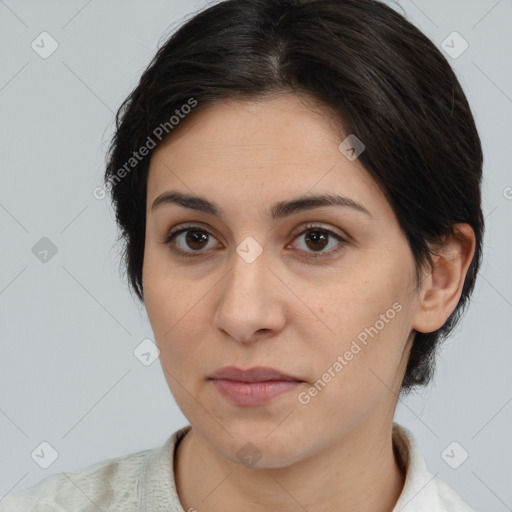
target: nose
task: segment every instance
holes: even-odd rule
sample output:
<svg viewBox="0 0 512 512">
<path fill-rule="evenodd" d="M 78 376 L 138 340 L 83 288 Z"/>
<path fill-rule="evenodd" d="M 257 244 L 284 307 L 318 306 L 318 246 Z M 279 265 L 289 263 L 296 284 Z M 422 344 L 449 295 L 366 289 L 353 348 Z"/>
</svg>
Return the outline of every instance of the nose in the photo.
<svg viewBox="0 0 512 512">
<path fill-rule="evenodd" d="M 231 268 L 216 288 L 219 298 L 214 318 L 215 327 L 236 340 L 247 343 L 263 337 L 268 337 L 276 334 L 284 328 L 286 321 L 285 293 L 286 289 L 266 260 L 263 253 L 256 260 L 249 263 L 235 252 L 233 264 Z"/>
</svg>

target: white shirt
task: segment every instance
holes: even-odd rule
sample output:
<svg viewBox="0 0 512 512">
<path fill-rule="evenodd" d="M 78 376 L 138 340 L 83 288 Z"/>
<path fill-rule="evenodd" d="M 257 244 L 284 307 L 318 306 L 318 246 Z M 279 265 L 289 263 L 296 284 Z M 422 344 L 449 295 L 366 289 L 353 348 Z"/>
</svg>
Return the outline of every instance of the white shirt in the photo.
<svg viewBox="0 0 512 512">
<path fill-rule="evenodd" d="M 188 425 L 173 433 L 162 446 L 151 450 L 146 450 L 119 457 L 104 460 L 77 471 L 54 474 L 27 489 L 9 495 L 0 501 L 0 512 L 105 512 L 185 512 L 180 502 L 176 489 L 173 466 L 175 447 L 192 426 Z M 393 444 L 407 472 L 404 487 L 393 512 L 474 512 L 452 488 L 429 472 L 412 433 L 401 425 L 393 422 Z"/>
</svg>

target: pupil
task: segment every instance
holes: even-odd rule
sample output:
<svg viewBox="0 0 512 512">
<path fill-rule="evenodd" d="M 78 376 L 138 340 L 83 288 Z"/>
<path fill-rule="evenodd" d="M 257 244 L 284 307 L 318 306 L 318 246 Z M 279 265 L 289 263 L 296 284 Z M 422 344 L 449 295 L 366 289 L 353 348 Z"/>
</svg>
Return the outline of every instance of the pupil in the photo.
<svg viewBox="0 0 512 512">
<path fill-rule="evenodd" d="M 324 233 L 323 233 L 319 231 L 312 231 L 306 238 L 308 242 L 312 240 L 313 244 L 319 244 L 319 239 L 323 239 L 321 240 L 325 243 L 321 243 L 319 249 L 321 249 L 325 247 L 326 246 L 327 238 Z M 312 249 L 317 249 L 314 247 L 312 247 Z"/>
<path fill-rule="evenodd" d="M 189 231 L 186 237 L 187 244 L 192 248 L 195 249 L 200 249 L 204 246 L 201 245 L 201 241 L 206 242 L 207 242 L 207 237 L 206 233 L 201 232 L 197 231 Z M 194 246 L 195 243 L 199 243 L 199 247 Z"/>
</svg>

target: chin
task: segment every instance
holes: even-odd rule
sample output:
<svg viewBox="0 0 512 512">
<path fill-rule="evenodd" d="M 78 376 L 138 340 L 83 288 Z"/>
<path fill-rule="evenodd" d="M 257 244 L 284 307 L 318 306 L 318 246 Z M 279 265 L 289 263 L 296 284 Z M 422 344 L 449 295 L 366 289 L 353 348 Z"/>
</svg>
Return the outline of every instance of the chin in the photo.
<svg viewBox="0 0 512 512">
<path fill-rule="evenodd" d="M 225 436 L 219 445 L 213 440 L 208 440 L 217 445 L 215 449 L 231 462 L 248 468 L 263 469 L 274 469 L 287 467 L 307 457 L 307 447 L 301 442 L 297 443 L 290 435 L 289 431 L 281 426 L 275 429 L 275 425 L 271 428 L 261 428 L 254 424 L 254 429 L 249 430 L 242 428 L 238 431 L 227 428 L 233 437 Z M 301 451 L 297 451 L 297 446 L 301 446 Z M 250 431 L 256 432 L 253 436 Z"/>
</svg>

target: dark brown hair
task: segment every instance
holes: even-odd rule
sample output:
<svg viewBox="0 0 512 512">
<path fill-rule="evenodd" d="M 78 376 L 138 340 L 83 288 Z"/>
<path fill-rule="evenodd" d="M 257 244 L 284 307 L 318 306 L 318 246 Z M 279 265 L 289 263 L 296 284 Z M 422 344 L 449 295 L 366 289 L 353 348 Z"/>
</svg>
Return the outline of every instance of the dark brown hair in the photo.
<svg viewBox="0 0 512 512">
<path fill-rule="evenodd" d="M 414 256 L 418 279 L 423 268 L 432 263 L 428 243 L 442 241 L 446 235 L 453 235 L 454 223 L 468 223 L 476 234 L 476 248 L 457 307 L 439 330 L 429 333 L 416 333 L 401 390 L 406 395 L 413 387 L 427 385 L 433 377 L 436 349 L 457 323 L 473 290 L 481 261 L 484 221 L 481 209 L 482 152 L 480 140 L 469 105 L 457 78 L 446 59 L 428 38 L 396 11 L 377 0 L 225 0 L 197 13 L 177 30 L 160 48 L 142 76 L 138 85 L 120 107 L 116 119 L 116 130 L 108 150 L 105 184 L 110 190 L 123 245 L 124 266 L 132 289 L 143 302 L 142 269 L 145 236 L 147 180 L 150 158 L 163 133 L 172 135 L 172 116 L 188 112 L 182 106 L 195 104 L 195 113 L 220 101 L 234 99 L 257 99 L 273 93 L 292 92 L 310 97 L 334 113 L 346 133 L 355 134 L 367 146 L 359 159 L 385 194 L 396 215 Z M 130 160 L 141 147 L 151 148 L 145 158 Z"/>
</svg>

